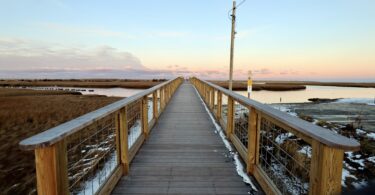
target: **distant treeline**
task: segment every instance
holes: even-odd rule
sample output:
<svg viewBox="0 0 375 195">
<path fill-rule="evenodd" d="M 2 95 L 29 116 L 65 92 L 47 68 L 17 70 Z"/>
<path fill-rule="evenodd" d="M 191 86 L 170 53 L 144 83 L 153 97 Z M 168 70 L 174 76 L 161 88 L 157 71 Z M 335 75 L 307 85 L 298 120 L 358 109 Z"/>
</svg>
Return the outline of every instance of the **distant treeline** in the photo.
<svg viewBox="0 0 375 195">
<path fill-rule="evenodd" d="M 19 80 L 0 80 L 0 86 L 3 87 L 48 87 L 52 86 L 65 87 L 93 88 L 117 88 L 115 87 L 125 88 L 146 89 L 154 86 L 167 80 L 165 79 L 139 80 L 133 79 L 35 79 L 31 80 L 21 79 Z"/>
</svg>

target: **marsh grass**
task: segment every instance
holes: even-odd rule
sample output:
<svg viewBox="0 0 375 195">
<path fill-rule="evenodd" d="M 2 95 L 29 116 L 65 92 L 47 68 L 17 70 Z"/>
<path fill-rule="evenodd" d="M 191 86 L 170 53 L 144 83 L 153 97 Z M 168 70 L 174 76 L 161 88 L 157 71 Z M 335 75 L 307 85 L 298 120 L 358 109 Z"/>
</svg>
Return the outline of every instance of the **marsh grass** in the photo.
<svg viewBox="0 0 375 195">
<path fill-rule="evenodd" d="M 33 151 L 23 151 L 19 149 L 18 144 L 21 140 L 68 121 L 89 112 L 121 99 L 116 97 L 94 96 L 84 96 L 69 92 L 47 91 L 37 91 L 21 89 L 6 89 L 0 88 L 0 182 L 0 194 L 35 194 L 35 172 L 34 155 Z"/>
<path fill-rule="evenodd" d="M 164 79 L 142 80 L 131 80 L 117 79 L 119 80 L 113 79 L 86 79 L 80 80 L 75 80 L 0 80 L 0 86 L 5 87 L 47 87 L 51 86 L 68 87 L 94 88 L 114 88 L 118 87 L 122 88 L 145 89 L 152 87 L 165 81 Z"/>
</svg>

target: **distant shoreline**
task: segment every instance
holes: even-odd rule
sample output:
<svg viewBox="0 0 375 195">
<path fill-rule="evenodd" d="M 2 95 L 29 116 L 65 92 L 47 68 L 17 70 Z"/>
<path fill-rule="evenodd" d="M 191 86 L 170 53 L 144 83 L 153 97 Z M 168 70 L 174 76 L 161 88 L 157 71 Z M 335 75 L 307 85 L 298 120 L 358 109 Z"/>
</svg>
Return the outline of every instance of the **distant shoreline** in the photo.
<svg viewBox="0 0 375 195">
<path fill-rule="evenodd" d="M 44 79 L 40 80 L 30 79 L 24 79 L 10 80 L 4 79 L 0 81 L 0 87 L 50 87 L 54 86 L 61 87 L 93 88 L 118 88 L 141 89 L 145 89 L 150 88 L 167 80 L 165 79 L 139 80 L 127 79 L 71 79 L 67 80 L 61 79 Z M 371 88 L 375 88 L 375 83 L 370 83 L 342 82 L 325 82 L 303 81 L 254 81 L 253 87 L 253 91 L 267 90 L 268 91 L 287 91 L 306 90 L 306 85 L 321 86 L 351 87 Z M 247 91 L 247 81 L 241 80 L 237 80 L 233 82 L 233 90 L 243 91 Z M 228 81 L 210 81 L 224 88 L 228 88 Z"/>
<path fill-rule="evenodd" d="M 308 85 L 317 86 L 324 86 L 345 87 L 350 87 L 371 88 L 375 88 L 375 83 L 366 83 L 360 82 L 362 83 L 350 82 L 326 82 L 304 81 L 254 81 L 253 88 L 254 91 L 264 90 L 275 91 L 286 91 L 301 90 L 306 89 L 307 84 Z M 238 80 L 233 82 L 233 89 L 236 90 L 247 90 L 247 81 L 241 80 L 242 81 Z M 228 81 L 210 81 L 221 86 L 225 88 L 228 88 Z"/>
</svg>

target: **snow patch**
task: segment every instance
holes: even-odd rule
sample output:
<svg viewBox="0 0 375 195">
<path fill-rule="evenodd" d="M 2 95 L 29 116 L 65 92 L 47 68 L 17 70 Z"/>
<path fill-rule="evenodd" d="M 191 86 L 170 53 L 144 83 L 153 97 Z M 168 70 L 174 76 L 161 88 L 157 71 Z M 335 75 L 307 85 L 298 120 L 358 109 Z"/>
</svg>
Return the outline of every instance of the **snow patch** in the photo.
<svg viewBox="0 0 375 195">
<path fill-rule="evenodd" d="M 103 167 L 95 173 L 94 177 L 88 180 L 84 183 L 82 188 L 81 191 L 74 193 L 75 194 L 81 195 L 88 194 L 95 194 L 99 189 L 107 180 L 110 177 L 117 166 L 117 157 L 116 152 L 112 152 L 114 153 L 111 153 L 109 159 L 105 163 Z"/>
<path fill-rule="evenodd" d="M 343 168 L 342 175 L 342 186 L 347 187 L 345 183 L 346 179 L 347 178 L 349 177 L 354 179 L 357 180 L 357 177 L 356 177 L 350 173 L 347 169 Z"/>
<path fill-rule="evenodd" d="M 310 159 L 312 156 L 312 150 L 311 146 L 306 145 L 308 146 L 304 146 L 297 152 L 307 155 Z"/>
<path fill-rule="evenodd" d="M 134 124 L 129 130 L 128 141 L 128 148 L 131 148 L 134 144 L 140 135 L 141 135 L 142 131 L 141 127 L 140 120 L 137 120 Z"/>
<path fill-rule="evenodd" d="M 365 104 L 374 106 L 375 104 L 375 100 L 372 98 L 342 98 L 344 99 L 339 99 L 333 103 L 348 103 Z"/>
<path fill-rule="evenodd" d="M 366 136 L 374 140 L 375 140 L 375 133 L 368 133 Z"/>
</svg>

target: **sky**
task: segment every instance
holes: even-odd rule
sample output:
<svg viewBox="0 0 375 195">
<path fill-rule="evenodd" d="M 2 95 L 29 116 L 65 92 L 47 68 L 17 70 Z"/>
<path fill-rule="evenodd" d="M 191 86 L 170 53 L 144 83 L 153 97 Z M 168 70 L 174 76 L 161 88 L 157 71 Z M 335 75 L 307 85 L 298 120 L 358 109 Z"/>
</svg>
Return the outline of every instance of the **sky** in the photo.
<svg viewBox="0 0 375 195">
<path fill-rule="evenodd" d="M 177 75 L 188 76 L 197 76 L 209 79 L 228 79 L 231 23 L 228 13 L 232 6 L 232 0 L 109 0 L 105 1 L 91 0 L 0 0 L 0 78 L 169 78 Z M 234 67 L 234 79 L 246 79 L 249 69 L 253 72 L 253 79 L 291 80 L 362 81 L 375 81 L 375 0 L 247 0 L 237 9 L 237 14 Z"/>
</svg>

